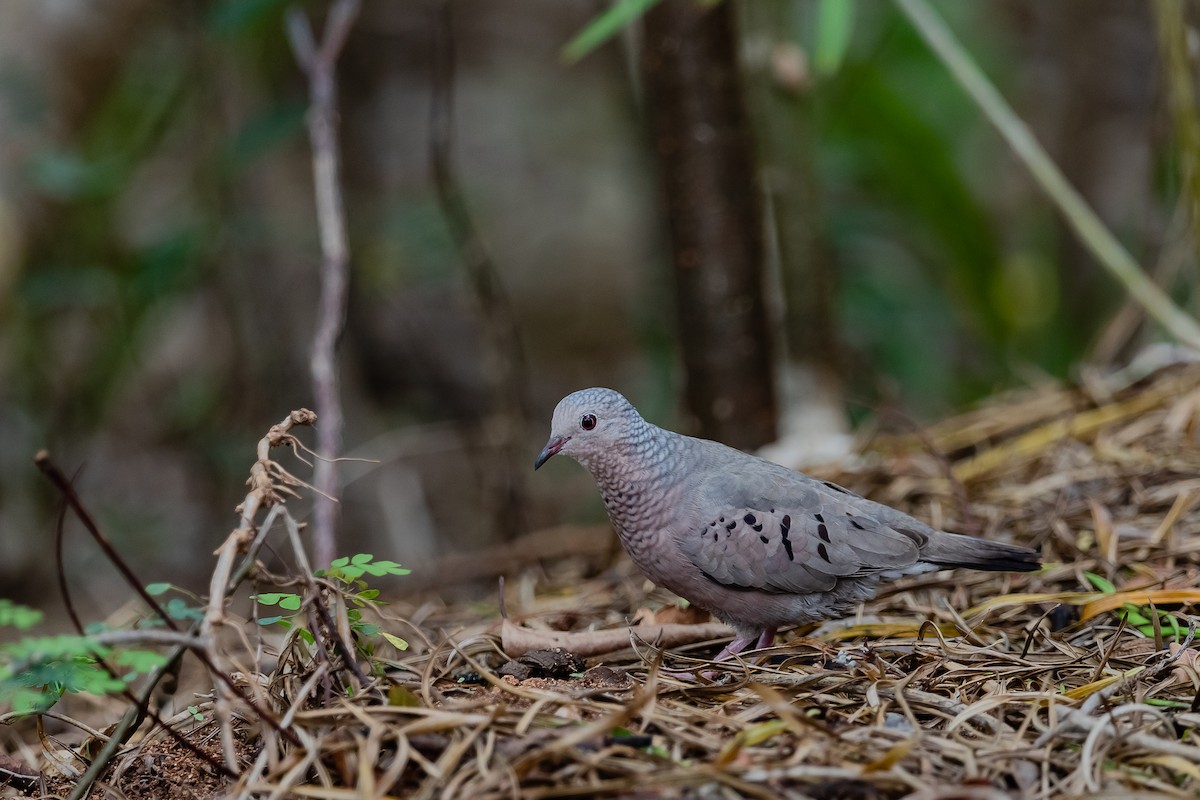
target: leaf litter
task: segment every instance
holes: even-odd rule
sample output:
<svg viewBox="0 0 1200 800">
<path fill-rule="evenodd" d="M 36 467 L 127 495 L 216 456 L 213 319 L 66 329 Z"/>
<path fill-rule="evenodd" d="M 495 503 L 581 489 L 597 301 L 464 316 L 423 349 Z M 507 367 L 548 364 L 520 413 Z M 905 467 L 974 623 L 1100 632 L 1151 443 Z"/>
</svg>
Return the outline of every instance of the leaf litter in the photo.
<svg viewBox="0 0 1200 800">
<path fill-rule="evenodd" d="M 1121 381 L 1083 380 L 1079 386 L 1020 392 L 912 435 L 868 435 L 858 458 L 811 472 L 945 528 L 1036 547 L 1047 565 L 1033 574 L 933 573 L 887 586 L 854 617 L 794 631 L 769 650 L 733 662 L 709 663 L 728 630 L 645 583 L 624 557 L 609 565 L 603 548 L 547 562 L 514 546 L 505 563 L 511 577 L 500 606 L 417 600 L 389 606 L 379 625 L 410 645 L 380 660 L 384 673 L 346 697 L 336 657 L 324 661 L 292 635 L 276 659 L 238 657 L 239 677 L 292 730 L 297 746 L 239 710 L 235 716 L 242 778 L 204 796 L 341 798 L 746 797 L 832 798 L 1193 797 L 1200 793 L 1200 664 L 1195 637 L 1200 582 L 1200 364 L 1170 364 Z M 105 780 L 132 796 L 153 797 L 139 754 L 171 743 L 153 730 L 122 751 Z M 180 714 L 176 723 L 198 741 L 212 742 L 215 726 L 211 698 Z M 47 739 L 40 744 L 44 775 L 68 761 L 64 745 Z M 16 781 L 4 791 L 33 794 Z"/>
</svg>

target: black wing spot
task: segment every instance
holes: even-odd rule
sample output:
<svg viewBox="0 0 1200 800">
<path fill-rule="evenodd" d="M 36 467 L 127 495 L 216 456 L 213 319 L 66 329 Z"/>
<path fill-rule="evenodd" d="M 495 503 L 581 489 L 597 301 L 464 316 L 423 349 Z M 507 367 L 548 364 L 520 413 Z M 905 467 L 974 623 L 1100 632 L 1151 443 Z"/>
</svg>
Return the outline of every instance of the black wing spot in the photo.
<svg viewBox="0 0 1200 800">
<path fill-rule="evenodd" d="M 730 531 L 732 531 L 735 526 L 736 528 L 736 521 L 731 521 L 725 525 L 725 528 Z"/>
<path fill-rule="evenodd" d="M 826 547 L 824 543 L 819 543 L 817 548 L 819 556 L 823 559 L 828 563 L 831 563 L 827 551 Z"/>
<path fill-rule="evenodd" d="M 850 523 L 853 527 L 859 530 L 865 530 L 864 526 L 862 525 L 853 518 L 851 518 Z"/>
<path fill-rule="evenodd" d="M 720 536 L 719 531 L 718 533 L 714 533 L 714 542 L 719 542 Z"/>
<path fill-rule="evenodd" d="M 823 515 L 819 513 L 815 513 L 814 518 L 820 523 L 824 523 L 825 521 Z"/>
<path fill-rule="evenodd" d="M 829 536 L 828 528 L 823 522 L 818 525 L 818 534 L 821 539 L 826 543 L 831 543 Z"/>
<path fill-rule="evenodd" d="M 725 524 L 725 518 L 726 517 L 722 516 L 719 518 L 719 522 L 723 524 L 724 522 Z"/>
<path fill-rule="evenodd" d="M 781 521 L 781 537 L 789 561 L 794 561 L 794 555 L 792 543 L 790 542 L 789 535 L 791 520 L 790 515 L 785 515 Z"/>
<path fill-rule="evenodd" d="M 768 537 L 763 535 L 760 535 L 760 541 L 766 545 L 769 541 Z"/>
<path fill-rule="evenodd" d="M 753 529 L 757 532 L 761 532 L 763 528 L 763 524 L 761 523 L 760 523 L 752 525 Z"/>
<path fill-rule="evenodd" d="M 751 513 L 747 513 L 743 519 L 746 524 L 752 526 L 756 523 L 756 519 L 755 515 Z"/>
<path fill-rule="evenodd" d="M 853 495 L 848 490 L 834 483 L 827 481 L 823 481 L 822 484 L 826 487 L 837 492 L 848 495 Z"/>
</svg>

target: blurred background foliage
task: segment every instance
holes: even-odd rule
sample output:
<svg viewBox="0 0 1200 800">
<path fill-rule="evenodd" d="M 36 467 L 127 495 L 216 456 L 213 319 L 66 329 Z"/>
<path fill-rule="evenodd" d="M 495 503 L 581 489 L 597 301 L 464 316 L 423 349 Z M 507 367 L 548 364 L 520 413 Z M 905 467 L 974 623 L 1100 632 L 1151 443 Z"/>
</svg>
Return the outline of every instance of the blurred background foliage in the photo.
<svg viewBox="0 0 1200 800">
<path fill-rule="evenodd" d="M 319 261 L 304 117 L 307 91 L 283 36 L 283 0 L 9 1 L 0 6 L 0 577 L 11 598 L 40 595 L 56 505 L 30 460 L 45 445 L 71 469 L 105 525 L 153 579 L 191 583 L 209 567 L 205 556 L 229 531 L 256 440 L 290 409 L 311 404 L 307 374 Z M 839 30 L 822 27 L 818 0 L 764 0 L 741 7 L 748 80 L 787 97 L 789 117 L 755 100 L 756 125 L 794 142 L 796 159 L 764 162 L 764 178 L 801 184 L 813 266 L 832 279 L 831 345 L 822 349 L 855 419 L 873 416 L 885 405 L 927 422 L 1004 388 L 1071 375 L 1076 364 L 1120 361 L 1156 334 L 1142 326 L 1111 327 L 1126 299 L 1072 236 L 968 98 L 891 3 L 855 3 Z M 558 396 L 587 384 L 620 387 L 654 421 L 678 425 L 678 366 L 663 220 L 637 74 L 637 25 L 571 64 L 561 49 L 608 5 L 587 0 L 452 0 L 456 67 L 456 161 L 461 187 L 515 308 L 528 354 L 534 418 L 523 421 L 531 461 Z M 484 346 L 458 253 L 435 198 L 430 176 L 428 116 L 435 0 L 366 3 L 338 66 L 353 287 L 343 358 L 349 451 L 381 462 L 348 467 L 344 551 L 377 552 L 407 564 L 490 541 L 489 500 L 496 464 Z M 1195 247 L 1180 202 L 1180 166 L 1151 6 L 1139 0 L 989 0 L 936 6 L 1069 177 L 1142 264 L 1194 312 Z M 599 505 L 581 471 L 564 468 L 534 482 L 527 528 L 598 518 Z M 86 570 L 95 556 L 72 553 L 73 570 Z M 818 46 L 845 34 L 832 57 Z M 745 19 L 770 6 L 769 21 Z"/>
</svg>

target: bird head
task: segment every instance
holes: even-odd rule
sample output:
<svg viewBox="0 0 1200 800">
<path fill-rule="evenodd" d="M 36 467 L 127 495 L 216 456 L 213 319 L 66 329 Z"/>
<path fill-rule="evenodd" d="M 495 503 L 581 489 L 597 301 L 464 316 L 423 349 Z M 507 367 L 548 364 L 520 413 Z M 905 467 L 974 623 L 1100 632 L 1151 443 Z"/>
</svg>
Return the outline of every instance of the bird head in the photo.
<svg viewBox="0 0 1200 800">
<path fill-rule="evenodd" d="M 585 465 L 596 457 L 613 451 L 626 442 L 642 420 L 636 409 L 618 392 L 605 388 L 589 388 L 569 394 L 559 402 L 553 414 L 550 438 L 534 463 L 535 470 L 556 454 L 568 455 Z"/>
</svg>

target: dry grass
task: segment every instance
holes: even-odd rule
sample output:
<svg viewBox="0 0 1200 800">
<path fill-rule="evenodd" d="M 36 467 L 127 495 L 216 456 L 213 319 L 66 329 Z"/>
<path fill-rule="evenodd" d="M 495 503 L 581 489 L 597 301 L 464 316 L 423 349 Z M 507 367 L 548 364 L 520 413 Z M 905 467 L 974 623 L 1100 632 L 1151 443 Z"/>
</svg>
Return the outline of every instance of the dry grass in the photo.
<svg viewBox="0 0 1200 800">
<path fill-rule="evenodd" d="M 1200 556 L 1200 366 L 1169 366 L 1127 386 L 1097 383 L 1086 389 L 1044 391 L 1007 399 L 911 437 L 876 437 L 857 464 L 821 471 L 821 475 L 946 527 L 1040 547 L 1049 565 L 1036 575 L 937 573 L 890 588 L 858 616 L 788 636 L 759 663 L 725 663 L 712 683 L 680 680 L 670 670 L 695 668 L 688 656 L 715 652 L 712 642 L 664 651 L 645 641 L 589 660 L 592 669 L 570 676 L 533 678 L 497 677 L 505 661 L 497 610 L 474 607 L 391 607 L 403 620 L 385 626 L 414 644 L 391 663 L 378 694 L 361 685 L 355 700 L 339 696 L 338 661 L 324 661 L 293 642 L 272 673 L 250 681 L 303 744 L 289 745 L 265 726 L 240 722 L 240 738 L 259 738 L 260 748 L 245 757 L 241 781 L 225 789 L 232 796 L 327 798 L 625 796 L 944 798 L 1131 796 L 1195 797 L 1200 790 L 1198 664 L 1193 640 Z M 663 604 L 623 562 L 585 581 L 570 559 L 550 568 L 533 567 L 507 588 L 507 602 L 526 628 L 579 632 L 627 626 L 641 608 Z M 1099 592 L 1087 573 L 1112 582 L 1116 593 Z M 1120 617 L 1130 602 L 1149 623 Z M 210 735 L 212 723 L 195 725 L 195 737 Z"/>
</svg>

